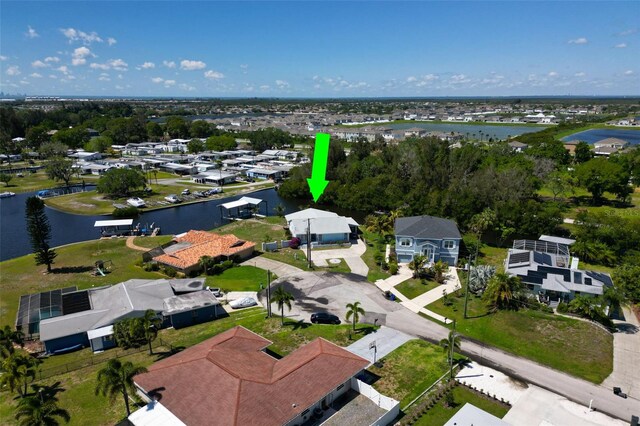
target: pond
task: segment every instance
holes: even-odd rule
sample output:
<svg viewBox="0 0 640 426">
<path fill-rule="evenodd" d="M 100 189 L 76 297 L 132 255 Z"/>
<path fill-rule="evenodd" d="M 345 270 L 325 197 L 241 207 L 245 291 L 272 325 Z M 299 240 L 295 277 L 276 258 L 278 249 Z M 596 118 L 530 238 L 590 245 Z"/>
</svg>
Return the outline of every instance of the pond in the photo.
<svg viewBox="0 0 640 426">
<path fill-rule="evenodd" d="M 627 141 L 631 145 L 636 145 L 640 144 L 640 128 L 638 129 L 593 129 L 576 133 L 562 138 L 563 141 L 570 141 L 577 140 L 586 142 L 592 144 L 606 138 L 615 138 Z"/>
<path fill-rule="evenodd" d="M 500 140 L 526 133 L 530 133 L 543 130 L 546 127 L 540 126 L 497 125 L 468 124 L 452 123 L 433 123 L 418 122 L 414 123 L 401 123 L 384 125 L 387 127 L 396 130 L 401 130 L 415 127 L 424 129 L 428 131 L 432 131 L 448 133 L 452 132 L 461 134 L 473 138 L 480 139 L 481 133 L 485 140 L 491 138 Z"/>
</svg>

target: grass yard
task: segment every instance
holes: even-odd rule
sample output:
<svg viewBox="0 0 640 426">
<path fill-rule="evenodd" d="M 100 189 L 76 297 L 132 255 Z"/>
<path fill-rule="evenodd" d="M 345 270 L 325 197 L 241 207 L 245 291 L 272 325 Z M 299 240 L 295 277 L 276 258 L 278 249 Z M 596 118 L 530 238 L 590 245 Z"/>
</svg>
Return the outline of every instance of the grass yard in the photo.
<svg viewBox="0 0 640 426">
<path fill-rule="evenodd" d="M 0 326 L 8 325 L 13 326 L 15 322 L 19 299 L 21 295 L 76 285 L 80 289 L 122 282 L 132 278 L 149 279 L 157 279 L 165 276 L 157 272 L 147 272 L 135 265 L 136 261 L 141 260 L 141 252 L 129 249 L 125 244 L 125 239 L 109 239 L 84 242 L 61 247 L 56 249 L 58 255 L 53 266 L 54 272 L 47 275 L 45 266 L 36 266 L 33 255 L 28 255 L 8 260 L 0 263 Z M 114 263 L 112 270 L 104 277 L 95 277 L 91 275 L 96 260 L 110 260 Z"/>
<path fill-rule="evenodd" d="M 284 248 L 273 252 L 265 252 L 260 256 L 270 259 L 274 260 L 294 266 L 305 271 L 310 270 L 308 267 L 307 259 L 304 253 L 299 249 Z"/>
<path fill-rule="evenodd" d="M 413 299 L 430 290 L 439 286 L 435 281 L 425 280 L 424 284 L 421 279 L 414 279 L 412 278 L 408 280 L 403 282 L 394 288 L 401 293 L 409 299 Z"/>
<path fill-rule="evenodd" d="M 246 265 L 244 266 L 238 266 L 225 270 L 221 275 L 206 276 L 206 286 L 222 288 L 225 292 L 230 291 L 260 291 L 260 284 L 267 285 L 267 273 L 265 270 L 251 266 Z M 272 281 L 276 278 L 275 274 L 272 274 Z"/>
<path fill-rule="evenodd" d="M 483 244 L 480 250 L 478 262 L 480 264 L 491 265 L 496 267 L 497 272 L 501 272 L 504 271 L 504 262 L 507 256 L 508 249 L 504 248 L 496 247 Z"/>
<path fill-rule="evenodd" d="M 363 233 L 364 241 L 366 241 L 367 247 L 366 252 L 361 256 L 362 260 L 366 263 L 369 268 L 369 272 L 367 276 L 368 281 L 373 282 L 377 281 L 379 279 L 385 279 L 391 276 L 390 274 L 382 270 L 381 266 L 376 263 L 375 258 L 375 253 L 381 253 L 384 257 L 385 246 L 378 243 L 380 236 L 374 233 L 366 231 L 363 227 L 361 229 Z"/>
<path fill-rule="evenodd" d="M 211 231 L 221 234 L 234 234 L 239 238 L 257 243 L 256 249 L 259 250 L 261 242 L 265 242 L 285 239 L 285 233 L 282 225 L 266 220 L 258 219 L 247 219 L 249 220 L 235 221 Z"/>
<path fill-rule="evenodd" d="M 138 246 L 150 249 L 157 247 L 163 244 L 167 243 L 173 239 L 173 235 L 162 235 L 154 237 L 146 236 L 136 237 L 134 240 L 134 244 Z"/>
<path fill-rule="evenodd" d="M 492 400 L 469 389 L 461 385 L 457 385 L 453 390 L 454 401 L 454 406 L 450 408 L 444 406 L 442 400 L 421 417 L 414 425 L 421 426 L 440 426 L 446 424 L 449 419 L 463 407 L 466 403 L 470 403 L 483 410 L 499 418 L 503 418 L 509 410 L 508 406 L 499 402 Z"/>
<path fill-rule="evenodd" d="M 15 174 L 12 175 L 13 177 L 8 186 L 0 183 L 0 190 L 5 191 L 9 191 L 17 193 L 22 193 L 31 191 L 35 191 L 43 189 L 54 188 L 60 186 L 64 186 L 63 182 L 54 181 L 49 178 L 44 170 L 39 170 L 35 173 L 24 173 L 24 177 L 19 177 Z M 88 176 L 74 177 L 71 179 L 70 184 L 77 184 L 82 183 L 83 179 L 87 183 L 95 183 L 97 180 L 97 176 L 87 175 Z"/>
<path fill-rule="evenodd" d="M 274 342 L 269 348 L 278 354 L 285 355 L 317 337 L 322 337 L 344 347 L 375 329 L 373 327 L 361 325 L 357 333 L 351 333 L 349 324 L 339 326 L 306 324 L 289 321 L 282 328 L 279 318 L 264 320 L 265 310 L 261 308 L 251 308 L 215 321 L 177 330 L 172 329 L 162 330 L 159 335 L 163 340 L 168 341 L 175 347 L 189 347 L 237 325 L 242 325 Z M 59 381 L 66 390 L 59 395 L 60 407 L 67 409 L 71 416 L 70 425 L 95 426 L 112 425 L 117 423 L 125 417 L 125 410 L 122 398 L 118 398 L 112 403 L 105 397 L 94 395 L 97 371 L 105 365 L 101 364 L 53 377 L 41 383 L 50 384 Z M 0 424 L 14 424 L 14 408 L 17 402 L 10 394 L 3 393 L 0 399 Z M 89 352 L 80 351 L 75 353 L 55 356 L 44 361 L 43 368 L 54 364 L 59 365 L 63 362 L 71 362 L 78 359 L 78 355 L 95 356 Z M 137 365 L 149 366 L 163 354 L 150 356 L 144 351 L 122 358 Z"/>
<path fill-rule="evenodd" d="M 469 303 L 469 319 L 463 319 L 464 297 L 449 297 L 453 304 L 446 307 L 441 299 L 425 307 L 457 322 L 457 330 L 462 334 L 540 363 L 595 383 L 600 383 L 612 372 L 613 354 L 613 336 L 599 328 L 586 322 L 567 318 L 532 310 L 502 311 L 488 315 L 484 303 L 470 294 Z"/>
<path fill-rule="evenodd" d="M 411 340 L 383 358 L 383 368 L 372 366 L 367 370 L 381 377 L 373 385 L 376 390 L 385 395 L 400 401 L 400 408 L 405 406 L 431 385 L 447 371 L 448 365 L 442 348 L 421 340 Z"/>
</svg>

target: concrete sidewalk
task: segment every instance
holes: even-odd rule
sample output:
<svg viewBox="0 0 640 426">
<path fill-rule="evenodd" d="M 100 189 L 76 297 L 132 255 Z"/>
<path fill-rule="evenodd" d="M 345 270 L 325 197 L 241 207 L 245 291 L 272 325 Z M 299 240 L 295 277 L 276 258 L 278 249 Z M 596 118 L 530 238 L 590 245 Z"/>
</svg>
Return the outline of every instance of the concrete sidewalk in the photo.
<svg viewBox="0 0 640 426">
<path fill-rule="evenodd" d="M 416 338 L 397 330 L 382 325 L 375 333 L 369 334 L 345 348 L 355 354 L 369 360 L 371 366 L 374 361 L 374 350 L 369 348 L 370 344 L 375 341 L 376 345 L 376 360 L 379 360 L 407 342 Z"/>
</svg>

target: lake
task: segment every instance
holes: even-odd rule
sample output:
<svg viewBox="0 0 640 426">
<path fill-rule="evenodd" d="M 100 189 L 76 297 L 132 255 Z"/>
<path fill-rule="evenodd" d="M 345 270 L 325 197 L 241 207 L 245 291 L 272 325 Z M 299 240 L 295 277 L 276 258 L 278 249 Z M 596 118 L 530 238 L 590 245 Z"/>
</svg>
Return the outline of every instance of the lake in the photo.
<svg viewBox="0 0 640 426">
<path fill-rule="evenodd" d="M 510 136 L 517 136 L 522 134 L 536 132 L 544 129 L 547 127 L 539 126 L 498 125 L 491 125 L 450 123 L 433 123 L 417 122 L 415 123 L 407 123 L 385 124 L 386 127 L 396 130 L 401 130 L 415 127 L 424 129 L 428 131 L 433 131 L 449 133 L 453 132 L 462 134 L 471 138 L 480 138 L 481 131 L 484 139 L 492 138 L 493 140 L 500 139 L 506 139 Z"/>
<path fill-rule="evenodd" d="M 149 225 L 155 222 L 155 226 L 161 226 L 161 234 L 177 234 L 193 229 L 202 229 L 207 230 L 223 225 L 223 219 L 221 218 L 219 205 L 243 197 L 240 195 L 231 197 L 147 212 L 140 215 L 134 222 Z M 9 259 L 31 253 L 30 241 L 26 231 L 25 208 L 25 202 L 28 197 L 35 195 L 35 192 L 18 194 L 14 197 L 0 199 L 0 261 Z M 100 232 L 94 225 L 95 221 L 109 219 L 111 216 L 91 216 L 77 215 L 59 211 L 46 207 L 46 213 L 52 228 L 51 246 L 57 246 L 99 238 Z M 279 204 L 283 205 L 287 214 L 300 210 L 296 201 L 286 200 L 280 197 L 274 189 L 268 189 L 247 195 L 267 201 L 268 214 L 273 216 L 273 208 Z M 260 208 L 261 213 L 265 214 L 265 208 L 263 204 Z"/>
<path fill-rule="evenodd" d="M 592 144 L 606 138 L 616 138 L 627 141 L 630 145 L 636 145 L 640 144 L 640 129 L 592 129 L 580 132 L 562 138 L 563 141 L 567 141 L 580 140 Z"/>
</svg>

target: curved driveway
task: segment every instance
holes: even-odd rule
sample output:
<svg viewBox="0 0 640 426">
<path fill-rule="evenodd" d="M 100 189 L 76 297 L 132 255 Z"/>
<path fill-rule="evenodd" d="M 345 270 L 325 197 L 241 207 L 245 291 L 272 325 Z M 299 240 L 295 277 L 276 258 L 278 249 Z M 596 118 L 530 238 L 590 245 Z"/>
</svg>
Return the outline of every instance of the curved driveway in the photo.
<svg viewBox="0 0 640 426">
<path fill-rule="evenodd" d="M 372 324 L 376 318 L 379 325 L 385 325 L 432 342 L 437 342 L 448 335 L 449 329 L 419 316 L 398 303 L 386 300 L 380 291 L 363 277 L 352 274 L 336 274 L 325 272 L 309 272 L 297 271 L 292 274 L 282 274 L 278 280 L 274 281 L 275 285 L 281 284 L 294 295 L 295 299 L 291 312 L 285 314 L 293 319 L 308 320 L 310 313 L 321 310 L 333 313 L 344 319 L 346 311 L 345 305 L 359 300 L 367 313 L 362 321 Z M 480 363 L 562 395 L 573 401 L 586 406 L 593 400 L 593 407 L 614 417 L 629 421 L 632 415 L 640 415 L 640 400 L 631 397 L 624 399 L 614 395 L 610 389 L 582 380 L 529 360 L 512 355 L 490 346 L 463 338 L 462 352 Z M 264 297 L 263 291 L 259 297 Z"/>
</svg>

